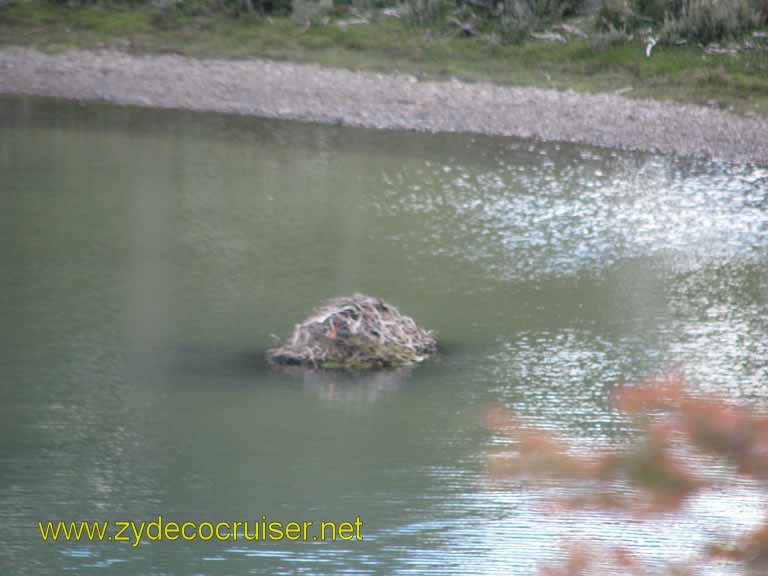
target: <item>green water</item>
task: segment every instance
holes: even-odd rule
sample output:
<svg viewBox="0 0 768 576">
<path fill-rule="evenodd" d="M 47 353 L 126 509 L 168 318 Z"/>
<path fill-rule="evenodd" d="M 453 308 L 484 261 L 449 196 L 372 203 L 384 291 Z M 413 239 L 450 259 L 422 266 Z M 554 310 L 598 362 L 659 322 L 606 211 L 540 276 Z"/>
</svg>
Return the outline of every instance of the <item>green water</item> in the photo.
<svg viewBox="0 0 768 576">
<path fill-rule="evenodd" d="M 615 442 L 633 434 L 630 425 L 610 408 L 613 388 L 671 368 L 685 372 L 694 386 L 765 406 L 768 395 L 768 182 L 759 169 L 579 147 L 457 135 L 427 135 L 5 98 L 0 105 L 0 574 L 242 575 L 249 574 L 532 574 L 541 561 L 556 558 L 563 538 L 605 538 L 645 550 L 651 558 L 680 558 L 704 541 L 707 525 L 737 532 L 761 518 L 761 502 L 750 490 L 702 501 L 670 528 L 642 522 L 624 528 L 610 516 L 593 513 L 561 517 L 541 515 L 544 492 L 520 482 L 499 488 L 487 477 L 486 462 L 497 441 L 483 426 L 484 407 L 497 402 L 583 443 Z M 274 372 L 263 362 L 264 351 L 323 299 L 357 291 L 379 295 L 436 332 L 443 346 L 439 359 L 409 371 L 354 378 L 312 373 L 293 375 Z M 160 514 L 168 521 L 343 521 L 361 517 L 363 542 L 165 542 L 43 543 L 36 522 L 64 520 L 154 520 Z"/>
</svg>

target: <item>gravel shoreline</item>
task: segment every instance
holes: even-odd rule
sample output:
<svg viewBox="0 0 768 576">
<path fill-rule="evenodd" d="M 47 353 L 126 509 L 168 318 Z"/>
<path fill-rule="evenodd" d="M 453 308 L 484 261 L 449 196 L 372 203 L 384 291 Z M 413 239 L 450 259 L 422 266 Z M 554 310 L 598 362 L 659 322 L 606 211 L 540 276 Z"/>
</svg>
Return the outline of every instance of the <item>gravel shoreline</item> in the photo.
<svg viewBox="0 0 768 576">
<path fill-rule="evenodd" d="M 421 81 L 411 76 L 365 73 L 308 65 L 256 60 L 199 60 L 171 55 L 135 56 L 113 51 L 75 51 L 54 55 L 23 48 L 0 49 L 0 93 L 105 101 L 117 104 L 230 113 L 350 125 L 383 129 L 403 129 L 436 132 L 466 132 L 583 143 L 605 147 L 652 151 L 740 162 L 768 164 L 768 118 L 747 118 L 723 111 L 689 105 L 643 100 L 633 100 L 610 94 L 592 95 L 531 88 L 501 87 L 486 83 L 464 83 L 456 81 Z"/>
</svg>

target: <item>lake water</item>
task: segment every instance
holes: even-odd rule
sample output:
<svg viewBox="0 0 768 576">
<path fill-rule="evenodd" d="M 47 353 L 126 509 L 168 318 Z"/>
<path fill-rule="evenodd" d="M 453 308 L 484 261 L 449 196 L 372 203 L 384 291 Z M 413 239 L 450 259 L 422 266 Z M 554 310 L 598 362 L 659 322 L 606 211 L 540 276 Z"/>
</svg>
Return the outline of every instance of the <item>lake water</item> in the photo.
<svg viewBox="0 0 768 576">
<path fill-rule="evenodd" d="M 493 482 L 486 463 L 499 442 L 482 424 L 484 407 L 497 402 L 587 446 L 631 439 L 633 425 L 611 408 L 610 393 L 619 385 L 672 369 L 685 372 L 696 390 L 722 393 L 760 407 L 768 401 L 768 182 L 763 169 L 585 147 L 467 136 L 385 132 L 243 118 L 3 98 L 0 110 L 0 574 L 204 575 L 285 574 L 532 574 L 540 562 L 558 558 L 563 539 L 602 540 L 634 546 L 651 562 L 685 559 L 712 533 L 738 533 L 762 519 L 766 504 L 751 486 L 735 486 L 726 494 L 702 496 L 671 522 L 623 524 L 608 513 L 541 514 L 548 496 L 573 489 L 567 485 Z M 355 377 L 276 373 L 264 363 L 264 351 L 323 299 L 358 291 L 379 295 L 436 332 L 443 346 L 439 358 L 410 371 Z M 83 520 L 155 520 L 160 513 L 166 521 L 346 521 L 361 517 L 363 542 L 165 542 L 43 543 L 36 522 Z"/>
</svg>

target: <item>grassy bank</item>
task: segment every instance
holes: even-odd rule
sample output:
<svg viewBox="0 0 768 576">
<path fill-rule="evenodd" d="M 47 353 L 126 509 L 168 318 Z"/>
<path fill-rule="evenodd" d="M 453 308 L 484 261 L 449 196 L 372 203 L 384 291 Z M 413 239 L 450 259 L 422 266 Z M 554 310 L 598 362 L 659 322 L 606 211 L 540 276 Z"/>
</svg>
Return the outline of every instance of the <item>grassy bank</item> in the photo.
<svg viewBox="0 0 768 576">
<path fill-rule="evenodd" d="M 51 52 L 77 48 L 116 48 L 135 53 L 176 53 L 196 57 L 246 58 L 253 57 L 316 63 L 362 70 L 411 73 L 423 77 L 454 77 L 470 81 L 487 80 L 505 84 L 596 92 L 619 92 L 628 97 L 666 99 L 732 109 L 740 113 L 768 115 L 768 48 L 755 41 L 756 47 L 734 55 L 706 53 L 700 45 L 656 46 L 648 59 L 641 38 L 596 47 L 594 39 L 570 38 L 567 44 L 531 40 L 521 44 L 503 45 L 484 35 L 463 37 L 458 34 L 434 33 L 399 19 L 382 16 L 369 23 L 341 26 L 333 20 L 323 26 L 301 27 L 286 17 L 261 18 L 255 15 L 170 16 L 150 8 L 137 9 L 92 7 L 70 8 L 55 6 L 39 0 L 18 0 L 0 7 L 0 44 L 34 47 Z"/>
</svg>

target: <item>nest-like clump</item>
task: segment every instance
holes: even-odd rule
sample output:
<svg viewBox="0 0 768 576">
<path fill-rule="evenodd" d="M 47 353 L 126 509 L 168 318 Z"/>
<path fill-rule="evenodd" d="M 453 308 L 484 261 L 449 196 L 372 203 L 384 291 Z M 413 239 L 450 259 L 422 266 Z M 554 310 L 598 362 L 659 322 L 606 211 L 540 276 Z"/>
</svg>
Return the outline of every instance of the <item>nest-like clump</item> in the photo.
<svg viewBox="0 0 768 576">
<path fill-rule="evenodd" d="M 268 351 L 269 360 L 276 364 L 305 366 L 323 368 L 369 369 L 410 365 L 420 362 L 437 351 L 437 343 L 432 333 L 417 326 L 413 319 L 403 314 L 395 307 L 377 298 L 357 294 L 351 297 L 344 297 L 331 300 L 320 307 L 304 322 L 296 326 L 290 340 L 286 343 Z"/>
</svg>

